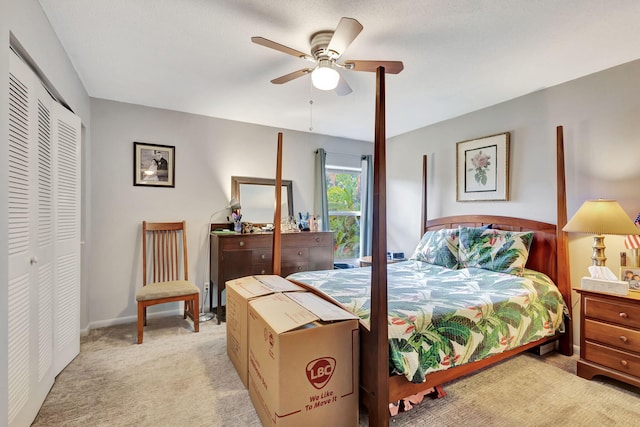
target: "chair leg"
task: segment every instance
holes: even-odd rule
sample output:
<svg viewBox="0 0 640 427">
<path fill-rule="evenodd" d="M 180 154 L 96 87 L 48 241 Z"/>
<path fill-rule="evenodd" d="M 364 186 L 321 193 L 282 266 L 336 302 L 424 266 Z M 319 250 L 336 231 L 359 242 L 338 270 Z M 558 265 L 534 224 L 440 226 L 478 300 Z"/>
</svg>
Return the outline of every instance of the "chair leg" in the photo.
<svg viewBox="0 0 640 427">
<path fill-rule="evenodd" d="M 143 332 L 144 326 L 146 323 L 146 309 L 141 302 L 138 302 L 138 309 L 137 332 L 137 344 L 141 344 L 143 341 Z"/>
<path fill-rule="evenodd" d="M 199 294 L 196 294 L 193 301 L 192 302 L 192 310 L 194 325 L 194 330 L 195 332 L 199 332 L 199 306 L 200 308 L 199 301 Z"/>
</svg>

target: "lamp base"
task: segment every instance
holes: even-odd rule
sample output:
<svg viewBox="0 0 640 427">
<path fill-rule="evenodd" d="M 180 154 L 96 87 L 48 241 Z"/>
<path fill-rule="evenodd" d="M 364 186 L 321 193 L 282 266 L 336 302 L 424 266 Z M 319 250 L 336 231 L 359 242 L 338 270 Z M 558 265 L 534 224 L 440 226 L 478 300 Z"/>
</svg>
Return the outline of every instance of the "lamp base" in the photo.
<svg viewBox="0 0 640 427">
<path fill-rule="evenodd" d="M 605 255 L 605 251 L 604 236 L 602 235 L 594 235 L 594 242 L 592 247 L 593 251 L 591 259 L 592 259 L 592 265 L 597 266 L 605 266 L 607 259 Z"/>
<path fill-rule="evenodd" d="M 212 320 L 214 318 L 214 314 L 212 313 L 201 313 L 199 316 L 199 320 L 200 322 L 204 322 Z"/>
</svg>

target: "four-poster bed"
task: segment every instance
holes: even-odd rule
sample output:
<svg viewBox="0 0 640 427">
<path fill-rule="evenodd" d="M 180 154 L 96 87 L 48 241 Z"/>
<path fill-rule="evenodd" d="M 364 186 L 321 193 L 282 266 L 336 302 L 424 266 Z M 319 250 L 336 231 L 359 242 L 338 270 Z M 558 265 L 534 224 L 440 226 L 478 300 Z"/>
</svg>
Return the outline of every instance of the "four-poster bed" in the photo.
<svg viewBox="0 0 640 427">
<path fill-rule="evenodd" d="M 565 322 L 566 331 L 561 334 L 555 333 L 531 340 L 514 348 L 507 346 L 505 351 L 467 363 L 446 369 L 428 373 L 417 382 L 408 381 L 403 375 L 389 375 L 390 360 L 389 355 L 390 340 L 389 329 L 389 303 L 387 291 L 386 226 L 386 180 L 384 82 L 384 68 L 378 68 L 377 73 L 376 119 L 374 162 L 373 251 L 370 278 L 370 294 L 368 322 L 362 321 L 360 329 L 360 400 L 367 407 L 370 425 L 379 426 L 389 426 L 389 404 L 408 396 L 425 394 L 431 391 L 441 394 L 443 384 L 536 346 L 559 339 L 561 352 L 569 356 L 572 352 L 571 322 Z M 564 155 L 562 127 L 557 127 L 557 225 L 525 219 L 491 215 L 462 215 L 427 220 L 426 202 L 427 198 L 427 166 L 426 155 L 423 161 L 423 190 L 422 233 L 438 230 L 452 230 L 459 227 L 460 239 L 464 228 L 491 225 L 492 229 L 505 230 L 516 233 L 524 231 L 531 232 L 531 246 L 526 263 L 527 268 L 544 274 L 554 282 L 564 301 L 570 301 L 571 293 L 568 278 L 567 236 L 561 231 L 566 221 L 566 209 L 564 171 Z M 273 256 L 274 273 L 279 274 L 280 235 L 279 214 L 276 210 L 274 221 L 275 226 Z M 278 157 L 276 176 L 280 180 L 281 169 L 282 134 L 278 134 Z M 336 300 L 315 288 L 297 280 L 295 274 L 293 280 L 310 290 L 336 303 Z M 566 305 L 565 313 L 570 315 L 570 305 Z M 276 191 L 276 201 L 281 194 Z"/>
<path fill-rule="evenodd" d="M 377 72 L 376 118 L 374 164 L 373 248 L 370 281 L 371 290 L 368 323 L 361 321 L 360 336 L 360 400 L 368 408 L 370 426 L 389 426 L 389 403 L 411 395 L 426 393 L 433 389 L 441 391 L 440 385 L 519 353 L 542 344 L 560 339 L 560 352 L 567 355 L 572 353 L 571 322 L 564 322 L 566 330 L 563 334 L 554 333 L 480 360 L 427 374 L 423 382 L 417 383 L 410 382 L 403 375 L 389 375 L 389 320 L 388 314 L 386 229 L 385 106 L 384 68 L 379 68 Z M 427 198 L 426 172 L 427 162 L 425 157 L 423 161 L 423 207 L 421 232 L 462 227 L 479 227 L 491 224 L 492 228 L 512 232 L 531 231 L 533 235 L 526 268 L 546 274 L 556 285 L 566 304 L 565 314 L 570 314 L 571 291 L 568 276 L 568 263 L 566 234 L 561 230 L 566 222 L 566 210 L 564 172 L 564 156 L 562 128 L 557 127 L 557 225 L 526 219 L 489 215 L 463 215 L 427 220 L 426 202 Z M 330 300 L 337 301 L 314 288 L 297 280 L 295 274 L 292 280 Z"/>
</svg>

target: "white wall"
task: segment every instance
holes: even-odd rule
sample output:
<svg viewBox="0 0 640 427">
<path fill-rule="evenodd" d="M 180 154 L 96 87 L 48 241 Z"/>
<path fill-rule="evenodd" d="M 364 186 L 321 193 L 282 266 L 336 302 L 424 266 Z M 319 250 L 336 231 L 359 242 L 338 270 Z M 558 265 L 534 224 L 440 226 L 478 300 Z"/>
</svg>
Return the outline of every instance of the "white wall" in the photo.
<svg viewBox="0 0 640 427">
<path fill-rule="evenodd" d="M 90 281 L 88 302 L 89 318 L 92 327 L 134 320 L 136 315 L 135 291 L 141 284 L 141 221 L 146 220 L 186 220 L 188 232 L 189 276 L 201 289 L 208 275 L 208 223 L 210 216 L 228 203 L 231 190 L 231 176 L 275 177 L 276 148 L 279 129 L 92 98 L 91 203 L 92 221 L 90 257 L 88 264 Z M 314 151 L 321 147 L 332 152 L 355 154 L 371 154 L 373 147 L 371 143 L 285 130 L 283 134 L 283 179 L 293 180 L 294 211 L 313 211 L 314 167 Z M 175 146 L 175 188 L 133 186 L 133 141 Z M 228 212 L 221 212 L 213 217 L 213 222 L 224 222 Z M 166 310 L 167 306 L 158 306 L 156 311 Z"/>
<path fill-rule="evenodd" d="M 568 217 L 572 216 L 586 199 L 601 198 L 617 199 L 632 219 L 640 210 L 640 78 L 640 61 L 635 61 L 463 116 L 414 131 L 391 139 L 388 143 L 388 199 L 389 248 L 411 253 L 419 239 L 421 199 L 417 196 L 421 188 L 422 154 L 428 154 L 428 177 L 429 181 L 428 218 L 457 214 L 476 213 L 515 216 L 556 223 L 556 176 L 555 169 L 556 125 L 564 126 L 566 162 Z M 498 133 L 511 131 L 511 147 L 510 202 L 456 202 L 456 172 L 455 155 L 457 142 Z M 570 258 L 572 286 L 576 287 L 590 264 L 592 237 L 570 235 Z M 609 236 L 604 240 L 607 247 L 608 265 L 617 275 L 619 254 L 624 248 L 621 236 Z M 577 320 L 578 316 L 577 296 L 574 294 L 574 319 L 576 343 L 579 336 Z"/>
</svg>

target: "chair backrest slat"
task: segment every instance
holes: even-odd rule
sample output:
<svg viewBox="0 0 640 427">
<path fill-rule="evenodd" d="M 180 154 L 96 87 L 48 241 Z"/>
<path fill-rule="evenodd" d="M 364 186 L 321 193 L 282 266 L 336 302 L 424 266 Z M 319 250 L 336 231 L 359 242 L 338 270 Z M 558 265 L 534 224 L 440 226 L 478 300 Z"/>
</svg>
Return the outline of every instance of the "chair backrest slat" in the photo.
<svg viewBox="0 0 640 427">
<path fill-rule="evenodd" d="M 186 226 L 185 221 L 169 223 L 153 223 L 144 221 L 142 229 L 143 235 L 143 285 L 154 282 L 159 282 L 181 280 L 188 280 L 187 248 L 186 235 Z M 146 263 L 151 263 L 148 271 Z M 151 275 L 151 281 L 147 274 Z M 152 247 L 147 248 L 148 244 Z"/>
</svg>

